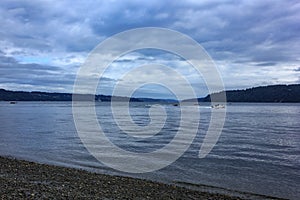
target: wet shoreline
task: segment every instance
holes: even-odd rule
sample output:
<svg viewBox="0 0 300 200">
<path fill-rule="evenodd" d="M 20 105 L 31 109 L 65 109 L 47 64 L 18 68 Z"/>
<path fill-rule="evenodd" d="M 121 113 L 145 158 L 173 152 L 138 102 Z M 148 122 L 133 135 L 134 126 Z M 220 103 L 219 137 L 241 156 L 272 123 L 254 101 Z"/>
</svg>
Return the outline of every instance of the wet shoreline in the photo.
<svg viewBox="0 0 300 200">
<path fill-rule="evenodd" d="M 278 198 L 261 195 L 229 190 L 205 185 L 194 185 L 181 182 L 170 184 L 162 183 L 154 181 L 128 177 L 116 176 L 101 174 L 78 169 L 57 166 L 32 162 L 23 160 L 19 160 L 11 157 L 0 157 L 1 168 L 0 181 L 0 199 L 43 199 L 47 198 L 54 199 L 81 199 L 85 198 L 94 199 L 226 199 L 278 199 Z"/>
<path fill-rule="evenodd" d="M 17 160 L 13 158 L 0 157 L 1 168 L 0 183 L 0 195 L 1 199 L 42 199 L 46 198 L 57 199 L 80 199 L 84 198 L 101 199 L 241 199 L 243 198 L 222 194 L 212 193 L 199 191 L 171 184 L 166 184 L 152 181 L 126 177 L 98 174 L 76 169 L 42 164 L 21 160 Z"/>
</svg>

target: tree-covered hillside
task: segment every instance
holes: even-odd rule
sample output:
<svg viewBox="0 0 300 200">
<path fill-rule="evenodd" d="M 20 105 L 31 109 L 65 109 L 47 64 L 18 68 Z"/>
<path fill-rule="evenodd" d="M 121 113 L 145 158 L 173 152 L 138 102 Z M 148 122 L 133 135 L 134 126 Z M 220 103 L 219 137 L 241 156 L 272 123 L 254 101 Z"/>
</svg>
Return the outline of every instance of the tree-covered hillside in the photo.
<svg viewBox="0 0 300 200">
<path fill-rule="evenodd" d="M 300 102 L 300 84 L 295 84 L 291 85 L 279 85 L 263 86 L 245 89 L 243 90 L 232 90 L 226 91 L 227 102 Z M 211 95 L 214 95 L 218 100 L 217 96 L 220 95 L 224 94 L 224 91 L 218 93 L 214 93 L 203 98 L 198 98 L 199 103 L 200 102 L 210 102 L 211 98 Z"/>
</svg>

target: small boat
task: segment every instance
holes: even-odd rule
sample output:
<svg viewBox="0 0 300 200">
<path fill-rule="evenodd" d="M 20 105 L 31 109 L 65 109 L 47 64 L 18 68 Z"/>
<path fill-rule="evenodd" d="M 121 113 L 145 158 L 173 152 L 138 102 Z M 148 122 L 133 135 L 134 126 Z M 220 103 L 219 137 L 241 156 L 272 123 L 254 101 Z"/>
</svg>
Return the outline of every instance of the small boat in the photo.
<svg viewBox="0 0 300 200">
<path fill-rule="evenodd" d="M 16 104 L 18 102 L 15 101 L 11 101 L 8 103 L 12 104 Z"/>
<path fill-rule="evenodd" d="M 217 105 L 212 105 L 211 108 L 217 109 L 221 109 L 225 108 L 225 105 L 221 104 L 215 104 Z"/>
<path fill-rule="evenodd" d="M 178 103 L 174 103 L 173 106 L 179 106 L 179 104 Z"/>
</svg>

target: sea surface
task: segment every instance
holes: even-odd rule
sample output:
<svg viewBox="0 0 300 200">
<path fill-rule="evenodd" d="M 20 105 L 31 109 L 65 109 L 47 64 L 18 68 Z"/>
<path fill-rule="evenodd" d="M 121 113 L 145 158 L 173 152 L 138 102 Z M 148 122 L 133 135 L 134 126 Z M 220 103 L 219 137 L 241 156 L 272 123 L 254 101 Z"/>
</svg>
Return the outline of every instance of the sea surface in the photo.
<svg viewBox="0 0 300 200">
<path fill-rule="evenodd" d="M 235 103 L 226 105 L 226 118 L 224 127 L 217 143 L 209 154 L 204 158 L 198 158 L 198 153 L 209 125 L 212 108 L 208 105 L 200 105 L 200 119 L 198 133 L 188 150 L 174 163 L 160 170 L 143 174 L 132 174 L 114 170 L 106 166 L 93 157 L 84 146 L 77 133 L 73 118 L 71 102 L 18 102 L 14 105 L 7 102 L 0 102 L 0 155 L 14 157 L 31 161 L 83 169 L 100 173 L 128 176 L 143 178 L 169 183 L 176 183 L 188 187 L 206 189 L 212 191 L 238 191 L 284 198 L 295 199 L 300 198 L 300 104 L 274 103 L 270 104 L 260 103 Z M 180 108 L 172 105 L 161 105 L 167 112 L 166 123 L 158 134 L 148 139 L 137 140 L 123 133 L 114 121 L 109 102 L 99 102 L 95 107 L 99 123 L 108 138 L 112 142 L 125 150 L 140 153 L 147 153 L 163 147 L 169 143 L 176 134 L 180 125 Z M 133 122 L 141 126 L 147 126 L 151 121 L 149 117 L 149 105 L 142 103 L 131 103 L 130 112 Z M 107 156 L 118 156 L 112 154 L 108 151 Z M 191 112 L 196 109 L 191 105 Z M 156 162 L 164 162 L 163 159 Z"/>
</svg>

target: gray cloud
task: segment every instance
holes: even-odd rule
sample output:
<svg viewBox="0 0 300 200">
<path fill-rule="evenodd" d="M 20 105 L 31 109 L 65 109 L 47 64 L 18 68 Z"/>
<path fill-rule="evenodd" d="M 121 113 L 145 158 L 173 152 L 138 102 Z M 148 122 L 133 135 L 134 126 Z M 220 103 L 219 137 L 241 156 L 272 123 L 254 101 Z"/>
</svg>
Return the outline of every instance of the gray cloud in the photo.
<svg viewBox="0 0 300 200">
<path fill-rule="evenodd" d="M 16 88 L 9 87 L 11 86 L 31 91 L 40 89 L 44 91 L 49 91 L 53 92 L 57 91 L 64 92 L 71 92 L 73 87 L 74 82 L 76 77 L 76 73 L 70 73 L 66 72 L 64 68 L 56 66 L 46 65 L 39 64 L 33 63 L 26 64 L 20 63 L 12 57 L 3 56 L 0 51 L 0 88 L 7 85 L 6 89 L 16 90 Z M 100 91 L 103 93 L 110 93 L 112 89 L 111 86 L 117 81 L 111 78 L 105 77 L 101 77 L 100 82 L 101 88 L 104 89 Z M 87 84 L 89 80 L 87 77 Z"/>
<path fill-rule="evenodd" d="M 0 22 L 1 26 L 0 37 L 0 77 L 1 87 L 11 84 L 27 84 L 35 86 L 41 85 L 56 88 L 65 86 L 70 90 L 77 69 L 83 59 L 97 44 L 113 34 L 133 28 L 149 26 L 155 26 L 174 29 L 190 36 L 201 44 L 217 63 L 226 63 L 221 70 L 225 80 L 232 80 L 232 74 L 247 74 L 246 69 L 251 76 L 245 76 L 233 83 L 229 81 L 230 87 L 260 84 L 260 68 L 268 68 L 270 74 L 264 74 L 264 81 L 271 83 L 287 80 L 289 75 L 291 80 L 295 80 L 294 73 L 300 70 L 294 66 L 299 66 L 300 44 L 300 7 L 298 1 L 294 0 L 288 1 L 261 1 L 257 0 L 251 1 L 238 1 L 234 0 L 220 1 L 205 0 L 201 1 L 151 1 L 147 2 L 135 1 L 60 1 L 53 3 L 53 1 L 3 0 L 0 4 Z M 169 59 L 160 54 L 143 52 L 138 56 L 134 58 L 119 60 L 118 64 L 143 61 L 151 63 L 156 57 Z M 278 72 L 285 73 L 280 80 Z"/>
<path fill-rule="evenodd" d="M 0 56 L 0 86 L 11 85 L 18 85 L 23 86 L 21 85 L 32 86 L 31 90 L 35 88 L 33 86 L 38 86 L 38 88 L 49 88 L 48 91 L 55 91 L 55 89 L 60 88 L 67 90 L 73 85 L 74 79 L 74 74 L 72 78 L 71 76 L 65 74 L 63 69 L 55 66 L 50 66 L 33 63 L 31 64 L 26 64 L 18 63 L 14 58 L 8 57 Z M 9 87 L 6 89 L 15 89 Z"/>
<path fill-rule="evenodd" d="M 274 66 L 278 63 L 274 62 L 262 62 L 264 63 L 259 63 L 255 65 L 257 66 Z"/>
<path fill-rule="evenodd" d="M 223 2 L 205 1 L 200 3 L 165 1 L 154 1 L 146 3 L 137 1 L 109 2 L 89 2 L 84 4 L 79 1 L 58 3 L 55 7 L 49 0 L 38 3 L 33 3 L 29 1 L 3 1 L 1 12 L 3 17 L 1 24 L 5 32 L 1 34 L 19 46 L 28 46 L 39 49 L 52 49 L 60 46 L 68 51 L 89 51 L 100 41 L 102 36 L 106 37 L 127 29 L 149 26 L 156 26 L 170 28 L 181 31 L 191 36 L 207 47 L 209 52 L 219 58 L 218 52 L 228 51 L 240 56 L 251 56 L 251 60 L 262 60 L 275 59 L 292 44 L 299 39 L 298 35 L 300 31 L 298 24 L 300 17 L 295 1 L 236 1 L 232 0 Z M 280 59 L 289 59 L 296 55 L 296 51 L 293 55 L 283 55 Z M 266 49 L 261 49 L 259 45 L 265 45 Z"/>
<path fill-rule="evenodd" d="M 200 3 L 165 1 L 152 1 L 147 3 L 135 1 L 96 2 L 80 3 L 80 1 L 70 2 L 59 3 L 55 6 L 50 6 L 51 2 L 35 3 L 28 1 L 3 1 L 1 12 L 3 17 L 1 23 L 4 30 L 1 35 L 16 45 L 46 50 L 56 49 L 60 47 L 70 51 L 89 51 L 104 37 L 110 36 L 118 32 L 134 28 L 149 26 L 156 26 L 170 28 L 181 31 L 191 36 L 203 44 L 216 59 L 224 59 L 220 52 L 231 52 L 238 56 L 248 57 L 252 61 L 288 60 L 294 59 L 299 51 L 285 53 L 293 43 L 299 40 L 300 28 L 298 24 L 300 17 L 295 1 L 237 1 L 232 0 L 224 2 L 206 1 Z"/>
<path fill-rule="evenodd" d="M 296 68 L 298 69 L 294 69 L 295 72 L 300 72 L 300 67 Z"/>
</svg>

